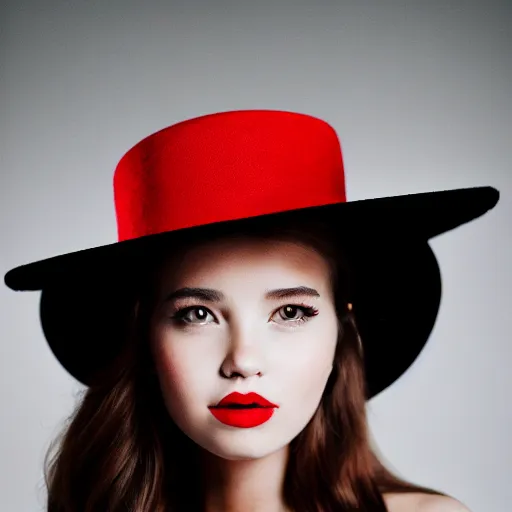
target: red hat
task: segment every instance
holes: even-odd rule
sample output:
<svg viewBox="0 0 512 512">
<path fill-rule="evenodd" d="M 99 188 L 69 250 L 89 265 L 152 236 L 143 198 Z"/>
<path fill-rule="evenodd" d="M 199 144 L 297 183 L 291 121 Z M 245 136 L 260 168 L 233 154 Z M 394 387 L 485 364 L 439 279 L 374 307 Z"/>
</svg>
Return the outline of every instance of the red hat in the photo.
<svg viewBox="0 0 512 512">
<path fill-rule="evenodd" d="M 307 115 L 280 111 L 251 110 L 216 113 L 178 123 L 145 138 L 126 153 L 117 166 L 114 177 L 114 192 L 119 241 L 109 245 L 67 254 L 17 267 L 6 274 L 5 282 L 12 290 L 42 290 L 40 315 L 45 336 L 54 354 L 69 373 L 86 385 L 90 384 L 96 372 L 110 363 L 124 341 L 119 330 L 131 304 L 133 283 L 151 248 L 176 247 L 185 239 L 199 239 L 216 230 L 245 229 L 267 223 L 293 222 L 298 225 L 307 220 L 315 219 L 330 227 L 334 239 L 348 248 L 354 285 L 351 300 L 364 347 L 368 398 L 377 394 L 401 376 L 417 357 L 428 339 L 437 315 L 441 293 L 441 281 L 437 261 L 428 244 L 429 239 L 478 217 L 496 205 L 499 192 L 490 186 L 347 202 L 342 155 L 339 140 L 333 128 L 324 121 Z"/>
</svg>

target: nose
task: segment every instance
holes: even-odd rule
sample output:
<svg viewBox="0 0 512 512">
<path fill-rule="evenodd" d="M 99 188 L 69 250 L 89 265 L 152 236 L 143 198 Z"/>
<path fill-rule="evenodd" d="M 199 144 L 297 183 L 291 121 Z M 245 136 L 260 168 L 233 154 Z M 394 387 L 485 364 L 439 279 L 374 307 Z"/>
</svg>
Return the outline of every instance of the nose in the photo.
<svg viewBox="0 0 512 512">
<path fill-rule="evenodd" d="M 248 378 L 254 376 L 262 376 L 264 372 L 261 350 L 257 349 L 259 344 L 261 349 L 261 343 L 258 343 L 255 335 L 251 336 L 247 333 L 235 332 L 233 330 L 229 345 L 229 349 L 222 363 L 220 370 L 221 375 L 226 378 L 233 378 L 237 377 Z"/>
</svg>

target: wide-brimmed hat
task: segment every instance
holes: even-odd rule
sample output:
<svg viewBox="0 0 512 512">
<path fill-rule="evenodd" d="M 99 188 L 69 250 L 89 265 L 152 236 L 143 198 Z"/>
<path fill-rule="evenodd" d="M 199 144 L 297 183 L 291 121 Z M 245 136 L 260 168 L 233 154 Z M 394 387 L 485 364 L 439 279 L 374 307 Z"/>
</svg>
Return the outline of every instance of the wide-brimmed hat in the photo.
<svg viewBox="0 0 512 512">
<path fill-rule="evenodd" d="M 151 263 L 147 256 L 164 247 L 171 251 L 187 241 L 207 239 L 211 234 L 291 223 L 298 227 L 312 220 L 328 225 L 334 242 L 342 244 L 350 264 L 352 288 L 350 299 L 363 344 L 368 398 L 373 397 L 400 377 L 416 359 L 429 337 L 438 313 L 441 294 L 441 279 L 438 264 L 429 244 L 429 239 L 478 217 L 496 205 L 499 192 L 491 187 L 469 188 L 347 202 L 341 146 L 334 129 L 324 121 L 305 114 L 266 110 L 247 110 L 212 114 L 181 122 L 150 135 L 130 149 L 121 159 L 114 174 L 114 194 L 119 240 L 112 244 L 58 256 L 14 268 L 5 275 L 5 282 L 12 290 L 42 290 L 40 312 L 43 331 L 53 353 L 68 372 L 85 385 L 90 385 L 94 376 L 112 362 L 127 337 L 121 332 L 133 303 L 134 285 L 144 266 Z"/>
</svg>

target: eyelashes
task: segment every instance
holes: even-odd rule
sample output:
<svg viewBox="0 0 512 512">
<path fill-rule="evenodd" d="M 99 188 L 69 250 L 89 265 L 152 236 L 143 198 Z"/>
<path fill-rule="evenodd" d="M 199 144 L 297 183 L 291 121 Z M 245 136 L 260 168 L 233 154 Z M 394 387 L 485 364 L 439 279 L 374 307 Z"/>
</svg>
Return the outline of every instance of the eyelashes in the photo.
<svg viewBox="0 0 512 512">
<path fill-rule="evenodd" d="M 318 314 L 318 309 L 312 306 L 305 304 L 287 304 L 279 308 L 271 314 L 269 321 L 277 315 L 281 321 L 276 323 L 282 323 L 293 326 L 297 326 L 303 324 Z M 215 319 L 215 315 L 207 308 L 204 306 L 195 305 L 182 308 L 177 310 L 170 318 L 176 323 L 180 325 L 205 325 L 212 322 L 207 319 L 211 317 Z M 297 314 L 301 315 L 297 318 Z"/>
</svg>

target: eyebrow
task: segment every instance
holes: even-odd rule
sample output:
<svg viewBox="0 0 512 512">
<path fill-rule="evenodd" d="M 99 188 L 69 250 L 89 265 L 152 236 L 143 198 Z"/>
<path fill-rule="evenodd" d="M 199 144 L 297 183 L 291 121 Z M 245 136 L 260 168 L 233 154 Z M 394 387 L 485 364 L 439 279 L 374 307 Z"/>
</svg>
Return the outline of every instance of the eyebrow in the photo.
<svg viewBox="0 0 512 512">
<path fill-rule="evenodd" d="M 181 288 L 171 293 L 165 298 L 164 302 L 175 300 L 182 298 L 196 298 L 211 302 L 220 302 L 224 300 L 225 296 L 222 292 L 213 289 L 192 287 L 184 287 L 186 288 Z M 266 290 L 265 297 L 268 300 L 286 299 L 296 297 L 320 297 L 318 291 L 312 288 L 304 286 L 299 286 L 297 287 Z"/>
</svg>

